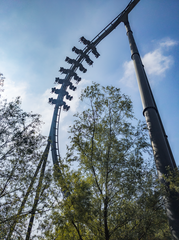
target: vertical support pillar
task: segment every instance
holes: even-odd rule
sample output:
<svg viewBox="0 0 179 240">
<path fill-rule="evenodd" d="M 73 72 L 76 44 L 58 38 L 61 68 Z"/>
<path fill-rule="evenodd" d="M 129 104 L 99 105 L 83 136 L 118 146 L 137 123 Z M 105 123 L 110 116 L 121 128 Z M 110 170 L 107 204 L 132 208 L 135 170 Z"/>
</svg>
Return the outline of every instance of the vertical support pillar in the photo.
<svg viewBox="0 0 179 240">
<path fill-rule="evenodd" d="M 177 167 L 171 151 L 163 125 L 161 121 L 160 117 L 149 83 L 138 51 L 128 20 L 128 16 L 125 16 L 123 21 L 125 25 L 131 51 L 131 57 L 133 61 L 137 78 L 141 99 L 143 107 L 143 114 L 145 117 L 149 132 L 151 142 L 153 150 L 154 156 L 159 178 L 160 181 L 165 184 L 167 193 L 165 197 L 165 205 L 169 222 L 170 227 L 172 234 L 174 240 L 179 240 L 179 194 L 176 193 L 170 190 L 168 185 L 164 182 L 163 175 L 167 176 L 168 170 L 166 169 L 170 168 L 172 170 Z"/>
</svg>

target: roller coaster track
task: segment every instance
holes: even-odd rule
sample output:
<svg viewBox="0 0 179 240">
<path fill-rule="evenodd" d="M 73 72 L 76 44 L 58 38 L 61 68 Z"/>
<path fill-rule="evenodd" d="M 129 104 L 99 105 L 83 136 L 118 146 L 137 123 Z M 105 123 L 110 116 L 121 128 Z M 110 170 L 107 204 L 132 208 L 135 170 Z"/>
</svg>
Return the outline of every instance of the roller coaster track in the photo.
<svg viewBox="0 0 179 240">
<path fill-rule="evenodd" d="M 69 95 L 67 91 L 66 91 L 68 87 L 75 92 L 76 88 L 71 82 L 72 78 L 76 81 L 77 85 L 82 79 L 76 74 L 77 68 L 84 73 L 88 70 L 83 67 L 82 62 L 85 61 L 91 66 L 93 63 L 88 54 L 93 53 L 97 59 L 101 55 L 97 51 L 96 46 L 109 34 L 122 22 L 125 20 L 129 13 L 136 5 L 140 0 L 131 0 L 125 9 L 114 19 L 97 35 L 91 41 L 87 40 L 83 37 L 80 38 L 81 42 L 86 45 L 83 50 L 73 47 L 72 51 L 73 51 L 78 55 L 76 59 L 71 59 L 67 57 L 65 60 L 72 66 L 68 69 L 64 69 L 62 66 L 59 71 L 63 74 L 67 74 L 64 79 L 56 78 L 54 82 L 62 85 L 60 89 L 56 88 L 52 88 L 52 92 L 58 94 L 57 99 L 49 98 L 49 103 L 54 104 L 55 106 L 51 126 L 49 137 L 49 141 L 51 142 L 51 148 L 53 163 L 54 165 L 58 165 L 59 160 L 60 156 L 59 143 L 59 126 L 61 110 L 63 107 L 63 110 L 68 111 L 70 107 L 69 107 L 64 100 L 64 96 L 65 98 L 71 101 L 73 97 Z"/>
<path fill-rule="evenodd" d="M 68 87 L 75 92 L 76 88 L 71 81 L 72 79 L 76 80 L 77 85 L 82 79 L 75 73 L 78 69 L 84 73 L 88 70 L 83 67 L 82 62 L 85 61 L 91 66 L 93 63 L 88 54 L 93 53 L 97 59 L 100 55 L 97 51 L 96 46 L 122 22 L 125 24 L 132 54 L 132 58 L 135 62 L 135 66 L 138 77 L 138 81 L 143 98 L 142 103 L 151 103 L 144 107 L 144 113 L 146 113 L 146 120 L 150 126 L 149 132 L 152 137 L 152 141 L 157 140 L 160 132 L 159 143 L 163 136 L 166 140 L 166 136 L 155 101 L 146 76 L 135 41 L 132 34 L 128 20 L 128 15 L 140 0 L 131 0 L 125 9 L 98 34 L 95 38 L 90 41 L 81 36 L 80 41 L 86 45 L 83 50 L 73 47 L 72 50 L 78 55 L 76 59 L 71 59 L 68 57 L 64 60 L 72 66 L 68 69 L 61 67 L 59 71 L 66 75 L 64 79 L 56 78 L 55 83 L 61 84 L 61 88 L 52 87 L 52 92 L 58 94 L 57 99 L 49 98 L 49 103 L 54 104 L 55 106 L 47 145 L 35 173 L 20 207 L 18 212 L 18 216 L 20 215 L 30 193 L 36 177 L 41 167 L 41 171 L 35 197 L 33 206 L 31 212 L 31 216 L 26 236 L 26 240 L 29 240 L 36 211 L 39 199 L 39 195 L 42 185 L 42 180 L 44 175 L 50 144 L 52 154 L 53 164 L 59 167 L 57 171 L 63 177 L 61 173 L 60 166 L 59 133 L 59 127 L 61 110 L 69 111 L 69 107 L 64 100 L 64 97 L 71 101 L 73 97 L 66 91 Z M 165 202 L 170 228 L 172 232 L 173 239 L 179 240 L 179 232 L 178 228 L 179 222 L 179 208 L 178 210 L 179 203 L 178 198 L 179 200 L 178 194 L 169 189 L 167 183 L 166 186 L 168 190 Z M 155 159 L 159 167 L 159 178 L 166 173 L 166 167 L 171 166 L 175 167 L 176 165 L 167 139 L 164 145 L 154 144 L 153 147 L 154 153 L 157 148 L 157 158 Z M 15 219 L 12 223 L 6 240 L 10 240 L 18 219 Z M 168 154 L 167 164 L 163 163 L 162 154 L 164 150 L 168 150 Z M 69 193 L 68 189 L 63 189 L 63 193 L 64 197 L 68 197 Z M 152 127 L 157 124 L 157 130 L 161 129 L 161 131 L 151 131 Z M 149 119 L 151 115 L 151 108 L 154 117 Z M 144 91 L 146 95 L 144 99 Z M 165 181 L 161 181 L 163 185 Z M 158 117 L 158 123 L 156 120 Z"/>
</svg>

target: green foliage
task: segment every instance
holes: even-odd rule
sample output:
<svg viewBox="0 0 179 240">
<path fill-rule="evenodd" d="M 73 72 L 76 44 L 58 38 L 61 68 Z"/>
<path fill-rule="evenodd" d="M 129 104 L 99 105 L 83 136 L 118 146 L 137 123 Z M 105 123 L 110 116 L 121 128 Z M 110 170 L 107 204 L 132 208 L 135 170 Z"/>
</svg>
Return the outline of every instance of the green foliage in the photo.
<svg viewBox="0 0 179 240">
<path fill-rule="evenodd" d="M 161 196 L 160 191 L 160 186 L 157 180 L 155 168 L 153 166 L 153 160 L 145 124 L 141 122 L 137 122 L 133 115 L 131 100 L 125 95 L 120 93 L 120 89 L 112 87 L 100 87 L 99 84 L 94 84 L 90 87 L 86 87 L 81 96 L 81 100 L 90 107 L 83 112 L 76 114 L 74 124 L 70 129 L 71 137 L 71 145 L 68 149 L 66 160 L 61 161 L 61 174 L 56 184 L 61 187 L 64 192 L 64 196 L 58 197 L 58 189 L 54 187 L 53 193 L 56 199 L 54 209 L 48 219 L 42 224 L 43 230 L 43 235 L 42 239 L 59 239 L 102 240 L 106 240 L 127 239 L 131 240 L 144 239 L 171 239 Z M 72 164 L 79 166 L 72 170 Z"/>
<path fill-rule="evenodd" d="M 6 103 L 1 103 L 0 110 L 0 166 L 1 166 L 0 171 L 0 239 L 6 239 L 8 233 L 14 220 L 19 220 L 11 239 L 24 239 L 24 235 L 27 229 L 27 219 L 29 219 L 30 214 L 37 184 L 37 180 L 36 180 L 24 207 L 20 215 L 17 214 L 33 176 L 37 166 L 41 157 L 41 149 L 44 145 L 45 138 L 40 134 L 40 126 L 41 122 L 38 114 L 26 113 L 20 107 L 20 101 L 18 97 L 14 102 Z M 45 192 L 48 187 L 48 182 L 49 174 L 47 170 L 42 190 L 40 201 L 41 204 L 38 209 L 39 214 L 41 212 L 40 208 L 45 207 Z"/>
<path fill-rule="evenodd" d="M 164 178 L 167 184 L 168 183 L 169 185 L 169 187 L 172 191 L 176 191 L 174 192 L 179 193 L 179 167 L 171 171 L 170 167 L 169 169 L 168 167 L 168 176 L 164 176 Z"/>
</svg>

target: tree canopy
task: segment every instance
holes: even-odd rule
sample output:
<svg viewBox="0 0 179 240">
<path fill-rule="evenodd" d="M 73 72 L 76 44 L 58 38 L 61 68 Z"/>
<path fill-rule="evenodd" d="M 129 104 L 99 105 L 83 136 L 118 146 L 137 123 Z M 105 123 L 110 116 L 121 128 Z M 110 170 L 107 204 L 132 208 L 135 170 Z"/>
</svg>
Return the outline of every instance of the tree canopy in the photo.
<svg viewBox="0 0 179 240">
<path fill-rule="evenodd" d="M 161 188 L 157 178 L 147 132 L 146 124 L 142 122 L 137 122 L 133 114 L 132 103 L 129 97 L 121 93 L 120 89 L 110 86 L 102 87 L 98 84 L 93 83 L 93 85 L 85 89 L 82 93 L 80 98 L 88 108 L 82 112 L 76 114 L 74 124 L 70 129 L 71 137 L 70 136 L 71 144 L 68 148 L 67 154 L 65 159 L 60 159 L 62 176 L 56 176 L 57 182 L 52 192 L 55 198 L 54 208 L 50 214 L 41 225 L 42 235 L 41 239 L 64 239 L 85 240 L 92 239 L 97 240 L 136 239 L 171 239 L 161 193 Z M 59 196 L 59 188 L 66 194 Z M 72 165 L 77 166 L 72 169 Z"/>
<path fill-rule="evenodd" d="M 38 114 L 27 113 L 22 110 L 20 105 L 21 103 L 19 97 L 16 100 L 9 103 L 5 102 L 0 104 L 0 166 L 1 164 L 0 173 L 0 239 L 8 239 L 8 235 L 13 228 L 9 239 L 24 239 L 27 229 L 28 223 L 27 221 L 30 215 L 35 194 L 39 175 L 37 169 L 42 163 L 39 164 L 41 157 L 45 139 L 40 133 L 40 128 L 41 122 Z M 40 203 L 36 213 L 39 213 L 45 209 L 46 198 L 45 197 L 48 186 L 48 178 L 49 174 L 47 170 L 40 197 Z M 28 193 L 28 197 L 26 198 L 29 185 L 30 185 L 33 179 L 34 183 Z M 37 173 L 37 179 L 33 177 L 36 171 Z"/>
</svg>

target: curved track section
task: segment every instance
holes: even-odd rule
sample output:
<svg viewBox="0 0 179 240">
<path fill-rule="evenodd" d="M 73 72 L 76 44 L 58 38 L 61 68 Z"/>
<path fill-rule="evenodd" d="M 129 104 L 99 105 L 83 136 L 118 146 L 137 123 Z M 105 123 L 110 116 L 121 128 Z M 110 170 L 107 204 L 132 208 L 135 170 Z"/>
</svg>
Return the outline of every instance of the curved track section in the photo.
<svg viewBox="0 0 179 240">
<path fill-rule="evenodd" d="M 84 73 L 88 70 L 83 67 L 82 62 L 85 61 L 91 66 L 93 63 L 88 54 L 93 53 L 97 59 L 101 55 L 97 51 L 96 47 L 99 43 L 102 40 L 118 26 L 122 22 L 125 20 L 129 13 L 136 5 L 140 0 L 131 0 L 125 9 L 112 21 L 107 25 L 91 42 L 83 37 L 79 38 L 81 42 L 86 45 L 83 50 L 73 47 L 72 50 L 78 55 L 76 59 L 72 59 L 68 57 L 64 60 L 72 66 L 68 69 L 61 67 L 59 71 L 66 75 L 64 79 L 56 78 L 54 83 L 61 84 L 61 88 L 55 88 L 57 87 L 52 88 L 52 92 L 58 95 L 56 99 L 49 98 L 49 103 L 54 104 L 55 106 L 51 126 L 49 137 L 49 141 L 51 141 L 51 147 L 53 164 L 57 166 L 60 158 L 59 143 L 58 141 L 59 125 L 61 110 L 68 111 L 70 107 L 66 103 L 64 100 L 64 96 L 65 98 L 71 101 L 73 97 L 67 92 L 67 88 L 74 91 L 76 90 L 76 87 L 72 84 L 71 80 L 74 79 L 78 85 L 81 79 L 76 72 L 78 69 Z"/>
</svg>

